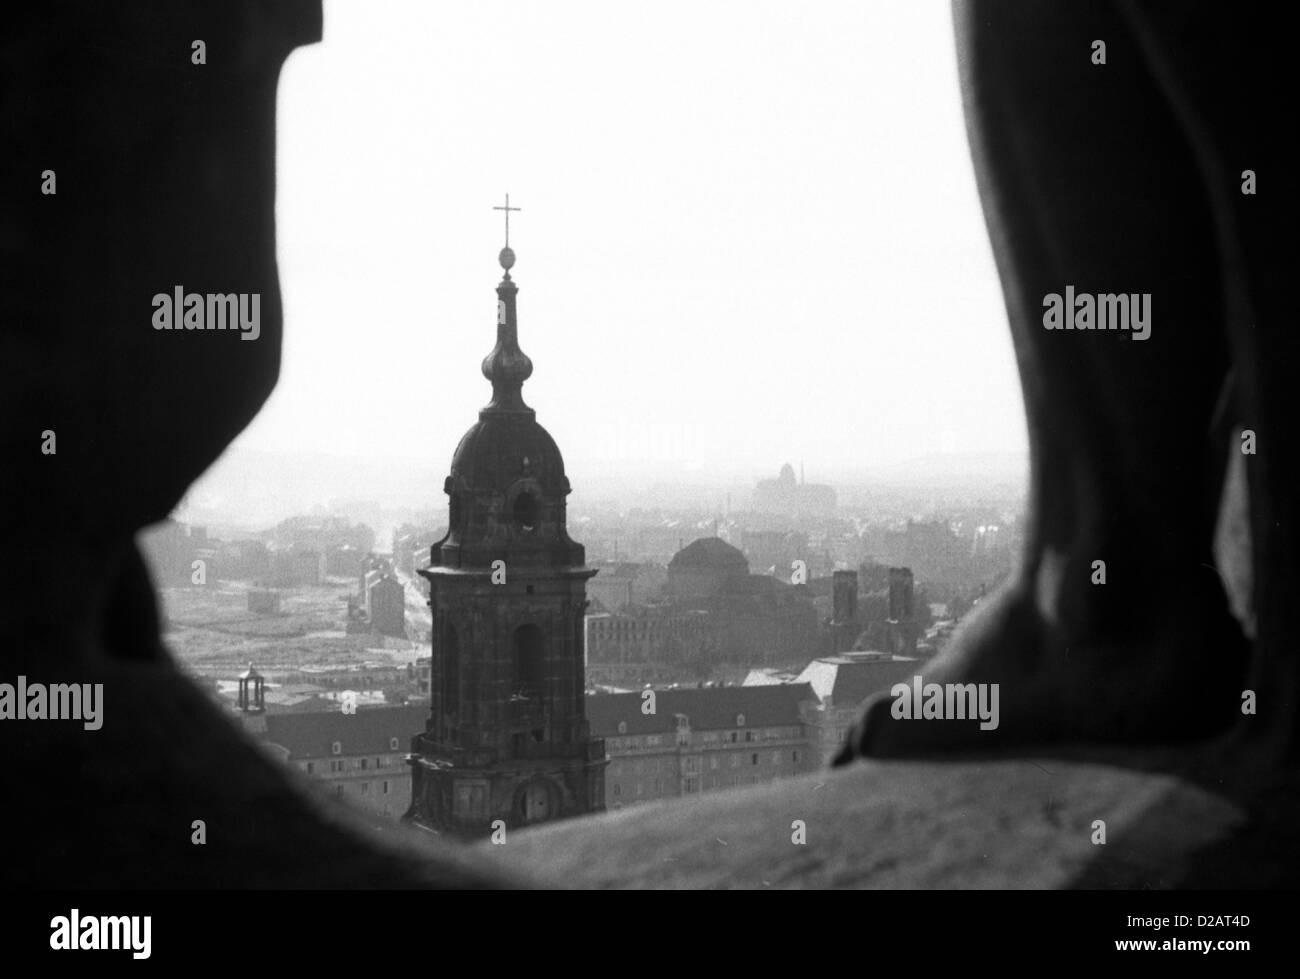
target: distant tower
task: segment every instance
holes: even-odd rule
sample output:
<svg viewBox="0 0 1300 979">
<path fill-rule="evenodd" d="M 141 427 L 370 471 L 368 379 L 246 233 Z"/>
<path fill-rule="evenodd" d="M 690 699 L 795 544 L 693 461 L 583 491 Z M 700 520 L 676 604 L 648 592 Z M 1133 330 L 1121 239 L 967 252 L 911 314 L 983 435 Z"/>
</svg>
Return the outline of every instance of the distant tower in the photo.
<svg viewBox="0 0 1300 979">
<path fill-rule="evenodd" d="M 238 706 L 241 711 L 247 713 L 261 713 L 265 711 L 264 692 L 264 678 L 253 666 L 250 662 L 247 670 L 239 675 L 238 682 Z"/>
<path fill-rule="evenodd" d="M 256 733 L 263 733 L 266 729 L 264 686 L 264 678 L 253 666 L 250 662 L 247 670 L 239 675 L 237 701 L 240 719 L 247 730 Z"/>
<path fill-rule="evenodd" d="M 889 588 L 888 641 L 889 651 L 895 654 L 912 655 L 916 653 L 917 631 L 913 607 L 914 595 L 914 580 L 912 571 L 908 568 L 890 567 L 889 572 Z"/>
<path fill-rule="evenodd" d="M 902 621 L 910 620 L 913 615 L 913 573 L 909 568 L 899 567 L 890 567 L 889 572 L 889 620 Z"/>
<path fill-rule="evenodd" d="M 837 652 L 851 649 L 853 642 L 859 633 L 857 601 L 859 584 L 857 570 L 835 570 L 832 576 L 832 606 L 831 635 L 833 648 L 830 652 Z"/>
<path fill-rule="evenodd" d="M 509 273 L 516 257 L 507 244 L 499 256 L 505 273 L 498 287 L 497 343 L 481 366 L 493 389 L 492 400 L 459 443 L 443 488 L 449 497 L 449 529 L 431 549 L 431 567 L 418 573 L 429 581 L 432 616 L 431 714 L 425 732 L 412 739 L 412 803 L 404 818 L 427 828 L 470 836 L 489 834 L 498 819 L 511 827 L 604 810 L 604 741 L 591 737 L 584 711 L 584 637 L 585 583 L 596 571 L 585 566 L 585 549 L 567 536 L 566 498 L 570 491 L 559 448 L 522 399 L 521 388 L 534 367 L 517 343 L 516 286 Z"/>
</svg>

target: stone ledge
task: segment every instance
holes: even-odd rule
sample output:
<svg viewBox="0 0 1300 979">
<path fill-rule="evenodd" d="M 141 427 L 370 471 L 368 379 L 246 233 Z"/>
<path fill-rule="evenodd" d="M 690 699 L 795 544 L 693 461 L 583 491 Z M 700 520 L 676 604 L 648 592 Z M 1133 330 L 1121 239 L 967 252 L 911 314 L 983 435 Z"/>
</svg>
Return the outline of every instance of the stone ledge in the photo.
<svg viewBox="0 0 1300 979">
<path fill-rule="evenodd" d="M 1109 764 L 1042 758 L 974 761 L 869 762 L 761 786 L 654 804 L 513 834 L 506 845 L 475 844 L 510 872 L 586 888 L 1064 888 L 1091 878 L 1090 886 L 1173 887 L 1185 879 L 1197 853 L 1242 831 L 1248 822 L 1244 807 L 1177 777 Z M 1106 846 L 1092 844 L 1094 819 L 1106 821 Z M 806 845 L 792 843 L 792 821 L 806 822 Z"/>
</svg>

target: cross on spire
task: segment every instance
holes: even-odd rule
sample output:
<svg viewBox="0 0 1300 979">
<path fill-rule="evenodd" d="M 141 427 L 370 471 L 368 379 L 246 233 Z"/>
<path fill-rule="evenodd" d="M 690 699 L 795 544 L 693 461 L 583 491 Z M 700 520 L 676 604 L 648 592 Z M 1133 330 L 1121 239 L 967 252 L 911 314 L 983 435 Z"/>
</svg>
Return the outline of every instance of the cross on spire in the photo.
<svg viewBox="0 0 1300 979">
<path fill-rule="evenodd" d="M 507 192 L 505 196 L 505 206 L 494 206 L 493 210 L 501 210 L 505 212 L 505 246 L 509 248 L 509 213 L 512 211 L 522 211 L 517 207 L 511 207 L 509 204 L 509 196 Z"/>
</svg>

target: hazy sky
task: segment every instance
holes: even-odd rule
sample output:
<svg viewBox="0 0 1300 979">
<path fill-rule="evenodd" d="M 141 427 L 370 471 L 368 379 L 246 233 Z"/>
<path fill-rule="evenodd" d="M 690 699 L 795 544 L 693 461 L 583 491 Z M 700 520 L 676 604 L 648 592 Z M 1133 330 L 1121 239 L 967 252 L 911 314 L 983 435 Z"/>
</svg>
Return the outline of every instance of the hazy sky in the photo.
<svg viewBox="0 0 1300 979">
<path fill-rule="evenodd" d="M 809 480 L 937 452 L 1020 451 L 1025 443 L 1023 414 L 1004 311 L 976 193 L 960 110 L 949 9 L 946 2 L 762 3 L 395 2 L 335 3 L 325 5 L 324 41 L 290 56 L 279 89 L 278 226 L 286 327 L 283 377 L 270 403 L 237 444 L 251 448 L 421 458 L 445 469 L 457 441 L 491 393 L 478 365 L 494 343 L 502 196 L 524 209 L 511 220 L 522 346 L 536 366 L 523 394 L 561 446 L 572 478 L 613 469 L 772 474 L 784 460 L 805 461 Z"/>
</svg>

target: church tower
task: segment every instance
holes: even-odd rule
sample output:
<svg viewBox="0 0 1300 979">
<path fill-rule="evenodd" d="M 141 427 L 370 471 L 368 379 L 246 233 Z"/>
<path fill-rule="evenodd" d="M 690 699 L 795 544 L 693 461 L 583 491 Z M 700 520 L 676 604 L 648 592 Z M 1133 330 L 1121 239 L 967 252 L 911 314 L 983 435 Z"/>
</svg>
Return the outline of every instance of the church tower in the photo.
<svg viewBox="0 0 1300 979">
<path fill-rule="evenodd" d="M 431 567 L 420 572 L 429 582 L 432 623 L 431 715 L 424 731 L 412 741 L 412 802 L 404 818 L 426 828 L 469 836 L 489 834 L 500 819 L 508 828 L 604 810 L 604 741 L 591 738 L 585 711 L 584 615 L 586 581 L 596 573 L 585 566 L 585 549 L 567 536 L 566 498 L 570 490 L 559 448 L 522 399 L 521 387 L 534 368 L 517 341 L 516 286 L 510 275 L 516 256 L 507 244 L 498 257 L 505 274 L 497 287 L 497 340 L 481 367 L 492 386 L 492 400 L 457 446 L 443 489 L 449 497 L 449 532 L 431 548 Z"/>
</svg>

